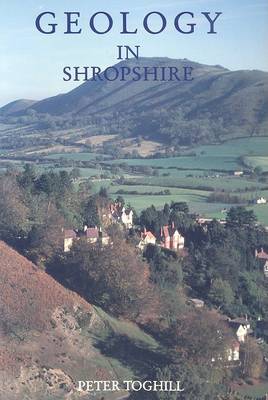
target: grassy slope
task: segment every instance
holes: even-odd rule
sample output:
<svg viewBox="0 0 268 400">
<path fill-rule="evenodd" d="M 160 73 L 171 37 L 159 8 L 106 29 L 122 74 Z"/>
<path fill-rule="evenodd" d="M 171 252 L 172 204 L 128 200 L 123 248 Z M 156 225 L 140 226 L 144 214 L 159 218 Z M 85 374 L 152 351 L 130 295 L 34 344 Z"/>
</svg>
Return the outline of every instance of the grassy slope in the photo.
<svg viewBox="0 0 268 400">
<path fill-rule="evenodd" d="M 0 382 L 3 377 L 3 373 L 7 373 L 10 380 L 4 390 L 0 384 L 0 399 L 19 400 L 23 398 L 31 400 L 44 400 L 40 393 L 31 389 L 31 384 L 37 390 L 45 393 L 46 383 L 37 381 L 31 375 L 31 368 L 36 368 L 40 366 L 61 371 L 75 381 L 87 379 L 91 380 L 141 378 L 150 372 L 151 365 L 149 360 L 161 357 L 158 343 L 134 324 L 111 317 L 103 311 L 90 305 L 76 294 L 64 288 L 48 275 L 39 269 L 4 243 L 0 241 L 0 313 L 0 338 L 1 342 L 0 353 Z M 118 399 L 121 395 L 117 393 L 112 396 L 107 396 L 107 400 Z M 55 399 L 55 396 L 47 394 L 46 399 Z M 20 376 L 24 369 L 24 377 Z M 16 391 L 11 388 L 16 386 Z M 72 400 L 78 398 L 74 396 Z"/>
</svg>

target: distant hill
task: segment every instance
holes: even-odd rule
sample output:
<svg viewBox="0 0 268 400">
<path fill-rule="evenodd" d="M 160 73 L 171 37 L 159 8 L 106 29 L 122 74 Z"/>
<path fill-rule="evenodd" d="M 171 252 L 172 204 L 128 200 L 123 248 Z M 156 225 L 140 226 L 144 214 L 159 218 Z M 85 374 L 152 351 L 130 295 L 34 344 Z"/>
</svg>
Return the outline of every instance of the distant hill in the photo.
<svg viewBox="0 0 268 400">
<path fill-rule="evenodd" d="M 194 68 L 193 73 L 194 80 L 190 82 L 176 82 L 133 81 L 123 82 L 118 80 L 113 82 L 106 81 L 88 81 L 68 93 L 53 97 L 31 104 L 28 108 L 42 114 L 47 113 L 54 117 L 75 118 L 81 122 L 92 124 L 97 116 L 101 116 L 102 120 L 97 122 L 100 131 L 102 127 L 105 133 L 118 133 L 122 136 L 145 136 L 152 140 L 158 140 L 172 144 L 191 144 L 218 140 L 224 138 L 253 135 L 266 135 L 268 131 L 268 73 L 255 70 L 231 71 L 220 66 L 210 66 L 201 64 L 184 59 L 180 60 L 164 58 L 141 58 L 120 62 L 116 67 L 128 66 L 132 67 L 136 66 L 177 67 L 190 66 Z M 2 107 L 0 115 L 4 115 L 7 111 Z"/>
<path fill-rule="evenodd" d="M 16 113 L 25 111 L 28 108 L 33 106 L 36 102 L 37 101 L 24 99 L 20 99 L 9 103 L 1 108 L 0 111 L 2 115 L 11 115 Z"/>
<path fill-rule="evenodd" d="M 139 357 L 139 350 L 143 355 L 145 350 L 156 349 L 157 345 L 152 338 L 133 324 L 122 321 L 118 321 L 96 308 L 87 303 L 76 294 L 64 288 L 53 279 L 4 243 L 0 241 L 0 394 L 0 400 L 50 400 L 67 398 L 71 400 L 88 398 L 88 396 L 79 396 L 75 388 L 78 380 L 86 378 L 94 380 L 110 380 L 132 376 L 135 364 L 134 359 Z M 127 338 L 128 344 L 128 366 L 124 366 L 124 360 L 113 359 L 112 345 L 108 346 L 109 341 L 120 342 L 121 335 Z M 110 400 L 122 399 L 122 393 L 116 393 Z M 105 345 L 109 350 L 109 356 L 105 354 Z M 119 351 L 117 346 L 115 354 Z M 101 396 L 94 397 L 99 400 Z"/>
</svg>

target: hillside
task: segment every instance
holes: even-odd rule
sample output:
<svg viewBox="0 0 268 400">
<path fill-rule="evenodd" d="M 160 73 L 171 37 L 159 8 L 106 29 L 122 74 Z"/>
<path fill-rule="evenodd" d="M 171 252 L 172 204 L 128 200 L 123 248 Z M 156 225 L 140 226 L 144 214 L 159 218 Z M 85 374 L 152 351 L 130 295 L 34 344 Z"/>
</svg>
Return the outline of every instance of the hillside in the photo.
<svg viewBox="0 0 268 400">
<path fill-rule="evenodd" d="M 15 113 L 22 112 L 26 109 L 32 106 L 37 102 L 33 100 L 21 99 L 19 99 L 9 103 L 1 108 L 1 113 L 5 115 L 11 115 Z"/>
<path fill-rule="evenodd" d="M 105 80 L 101 82 L 97 81 L 89 81 L 83 84 L 66 94 L 46 99 L 35 104 L 32 108 L 39 112 L 60 115 L 68 113 L 77 113 L 86 115 L 96 112 L 119 111 L 138 112 L 154 105 L 156 107 L 166 107 L 174 103 L 174 97 L 180 93 L 187 96 L 195 85 L 192 81 L 185 84 L 174 81 L 170 82 L 155 82 L 151 80 L 134 82 L 129 79 L 126 83 L 118 80 L 111 82 Z M 122 61 L 114 66 L 120 68 L 126 66 L 132 67 L 137 66 L 177 67 L 182 69 L 182 66 L 192 66 L 195 72 L 194 75 L 197 80 L 203 79 L 207 76 L 216 76 L 227 72 L 227 70 L 221 67 L 208 66 L 184 60 L 176 60 L 165 58 L 141 58 L 137 60 L 132 59 L 127 61 Z M 184 99 L 176 99 L 180 102 Z M 199 91 L 203 89 L 200 87 Z"/>
<path fill-rule="evenodd" d="M 117 320 L 109 316 L 99 309 L 95 308 L 87 303 L 76 294 L 64 288 L 49 276 L 5 244 L 0 242 L 0 364 L 0 400 L 17 400 L 26 399 L 30 400 L 75 399 L 85 398 L 77 393 L 76 384 L 79 379 L 105 379 L 109 380 L 121 378 L 125 379 L 141 372 L 141 362 L 138 370 L 135 366 L 139 357 L 139 352 L 153 352 L 157 349 L 157 345 L 152 338 L 144 333 L 133 324 Z M 128 356 L 124 360 L 122 351 L 118 345 L 115 353 L 112 345 L 108 345 L 110 340 L 119 343 L 120 338 L 126 338 L 128 345 Z M 122 393 L 116 393 L 108 399 L 122 398 Z M 98 394 L 95 398 L 99 400 Z"/>
<path fill-rule="evenodd" d="M 257 135 L 266 135 L 268 124 L 268 73 L 260 71 L 231 71 L 220 66 L 209 66 L 186 60 L 179 60 L 164 58 L 142 58 L 119 62 L 115 67 L 119 69 L 125 66 L 132 68 L 136 66 L 143 67 L 177 67 L 180 71 L 183 66 L 189 66 L 193 68 L 193 82 L 179 82 L 175 81 L 167 82 L 141 80 L 137 82 L 129 80 L 125 82 L 118 80 L 111 82 L 106 80 L 100 81 L 87 81 L 70 92 L 50 98 L 31 104 L 26 110 L 31 109 L 42 115 L 48 113 L 54 118 L 64 117 L 71 120 L 75 118 L 81 126 L 85 124 L 92 126 L 92 132 L 96 133 L 96 123 L 99 133 L 119 134 L 123 136 L 143 136 L 149 139 L 172 144 L 190 144 L 213 141 L 231 137 Z M 25 110 L 19 112 L 15 108 L 13 113 L 11 105 L 7 105 L 0 110 L 0 115 L 4 116 L 11 115 L 22 115 Z M 96 116 L 101 115 L 102 119 L 96 122 Z M 89 130 L 88 136 L 92 135 Z"/>
</svg>

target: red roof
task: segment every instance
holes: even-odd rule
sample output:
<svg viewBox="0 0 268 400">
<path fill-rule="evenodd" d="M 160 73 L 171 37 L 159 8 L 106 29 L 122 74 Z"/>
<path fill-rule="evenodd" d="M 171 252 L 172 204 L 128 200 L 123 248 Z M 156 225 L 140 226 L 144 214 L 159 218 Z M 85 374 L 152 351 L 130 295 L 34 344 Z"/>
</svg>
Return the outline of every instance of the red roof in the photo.
<svg viewBox="0 0 268 400">
<path fill-rule="evenodd" d="M 89 238 L 99 238 L 99 232 L 97 228 L 87 228 L 86 233 L 86 237 Z"/>
<path fill-rule="evenodd" d="M 239 340 L 233 339 L 231 343 L 234 350 L 239 350 L 240 348 L 240 343 L 237 341 Z"/>
<path fill-rule="evenodd" d="M 165 238 L 170 237 L 169 228 L 168 226 L 164 226 L 163 229 L 163 235 Z"/>
<path fill-rule="evenodd" d="M 261 251 L 258 253 L 256 255 L 257 258 L 262 259 L 268 260 L 268 255 L 262 248 Z"/>
<path fill-rule="evenodd" d="M 75 239 L 77 236 L 76 232 L 73 230 L 65 230 L 64 233 L 64 238 L 67 239 Z"/>
<path fill-rule="evenodd" d="M 162 236 L 164 236 L 164 238 L 173 237 L 174 233 L 178 230 L 173 226 L 171 226 L 165 225 L 167 226 L 163 226 L 162 231 L 163 231 Z"/>
<path fill-rule="evenodd" d="M 148 231 L 144 232 L 142 232 L 141 237 L 142 239 L 146 239 L 144 238 L 148 237 L 152 239 L 155 239 L 156 241 L 156 238 L 153 234 L 152 232 Z"/>
</svg>

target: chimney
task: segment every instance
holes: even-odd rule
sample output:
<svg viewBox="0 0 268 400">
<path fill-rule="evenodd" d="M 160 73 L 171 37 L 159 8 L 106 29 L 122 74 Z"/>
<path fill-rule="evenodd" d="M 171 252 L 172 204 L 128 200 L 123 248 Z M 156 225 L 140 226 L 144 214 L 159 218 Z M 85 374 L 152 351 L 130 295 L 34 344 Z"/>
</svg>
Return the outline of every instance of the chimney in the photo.
<svg viewBox="0 0 268 400">
<path fill-rule="evenodd" d="M 86 225 L 84 225 L 84 232 L 87 232 L 88 226 Z"/>
<path fill-rule="evenodd" d="M 163 235 L 163 227 L 161 227 L 161 229 L 160 234 L 162 238 Z"/>
<path fill-rule="evenodd" d="M 175 229 L 175 224 L 173 220 L 172 225 L 172 229 Z"/>
</svg>

